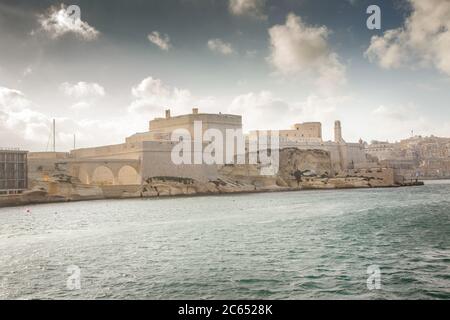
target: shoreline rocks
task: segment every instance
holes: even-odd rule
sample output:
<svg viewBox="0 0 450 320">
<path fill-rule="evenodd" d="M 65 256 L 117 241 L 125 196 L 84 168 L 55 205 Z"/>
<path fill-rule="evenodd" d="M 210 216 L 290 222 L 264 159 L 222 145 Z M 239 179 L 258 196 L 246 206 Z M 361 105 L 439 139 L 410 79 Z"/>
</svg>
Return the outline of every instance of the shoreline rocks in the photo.
<svg viewBox="0 0 450 320">
<path fill-rule="evenodd" d="M 96 186 L 62 182 L 55 184 L 51 182 L 41 182 L 38 187 L 19 195 L 0 196 L 0 207 L 18 206 L 32 204 L 109 199 L 154 198 L 185 196 L 197 196 L 248 193 L 294 191 L 309 190 L 321 190 L 363 188 L 396 187 L 401 186 L 377 183 L 373 183 L 374 179 L 359 177 L 311 178 L 305 178 L 300 182 L 292 180 L 287 181 L 281 177 L 264 179 L 260 177 L 246 177 L 242 180 L 227 176 L 206 183 L 191 179 L 187 180 L 179 177 L 155 177 L 141 186 Z M 406 186 L 423 185 L 419 182 L 416 184 L 410 183 Z"/>
</svg>

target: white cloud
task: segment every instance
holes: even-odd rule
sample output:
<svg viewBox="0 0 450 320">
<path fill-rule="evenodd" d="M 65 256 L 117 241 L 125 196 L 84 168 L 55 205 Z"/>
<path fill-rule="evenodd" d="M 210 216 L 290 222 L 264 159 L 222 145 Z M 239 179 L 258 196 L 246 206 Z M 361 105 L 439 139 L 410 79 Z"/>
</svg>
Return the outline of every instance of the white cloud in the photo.
<svg viewBox="0 0 450 320">
<path fill-rule="evenodd" d="M 304 23 L 300 17 L 290 12 L 287 17 L 285 25 L 275 25 L 269 29 L 271 55 L 268 57 L 268 61 L 282 74 L 287 76 L 292 75 L 304 74 L 317 77 L 316 83 L 322 88 L 327 90 L 346 83 L 345 66 L 340 63 L 338 55 L 329 48 L 328 41 L 328 36 L 330 32 L 326 26 L 309 26 Z"/>
<path fill-rule="evenodd" d="M 18 90 L 0 87 L 0 147 L 10 147 L 26 149 L 33 151 L 41 151 L 50 150 L 48 144 L 50 133 L 50 129 L 53 118 L 39 111 L 41 107 L 32 102 L 24 93 Z M 121 121 L 125 123 L 137 123 L 136 119 L 132 117 L 125 119 L 121 115 L 120 119 L 103 119 L 100 121 L 91 119 L 87 120 L 77 120 L 61 117 L 56 117 L 57 137 L 57 150 L 62 151 L 66 151 L 73 147 L 73 134 L 77 135 L 77 144 L 84 147 L 93 146 L 93 142 L 98 145 L 122 142 L 127 133 L 127 126 L 118 126 L 117 123 Z M 108 132 L 108 135 L 98 134 L 101 132 Z"/>
<path fill-rule="evenodd" d="M 60 91 L 64 93 L 65 95 L 79 99 L 86 98 L 90 98 L 101 97 L 105 96 L 105 89 L 100 85 L 96 83 L 79 82 L 75 84 L 71 84 L 67 82 L 63 82 L 59 87 Z"/>
<path fill-rule="evenodd" d="M 409 104 L 407 105 L 398 105 L 394 106 L 388 105 L 381 105 L 374 109 L 368 119 L 367 125 L 376 128 L 379 123 L 383 123 L 383 130 L 378 132 L 377 133 L 377 139 L 382 140 L 387 140 L 392 141 L 394 137 L 398 139 L 403 139 L 410 136 L 411 131 L 413 131 L 417 134 L 429 135 L 434 134 L 449 133 L 449 128 L 444 126 L 437 128 L 433 121 L 423 115 L 414 104 Z"/>
<path fill-rule="evenodd" d="M 71 106 L 72 109 L 81 110 L 85 109 L 84 110 L 88 109 L 92 107 L 92 104 L 88 102 L 84 101 L 80 101 L 78 102 L 77 102 Z"/>
<path fill-rule="evenodd" d="M 381 105 L 375 109 L 372 113 L 373 115 L 383 117 L 392 120 L 401 121 L 405 121 L 414 117 L 418 115 L 414 112 L 413 113 L 413 108 L 409 107 L 410 108 L 406 108 L 403 106 L 398 106 L 394 108 L 385 106 L 386 105 Z"/>
<path fill-rule="evenodd" d="M 312 121 L 333 122 L 338 119 L 338 109 L 343 107 L 347 105 L 353 98 L 349 96 L 341 96 L 321 97 L 315 94 L 311 94 L 303 101 L 296 104 L 296 110 L 301 110 L 301 117 L 308 120 L 306 121 Z"/>
<path fill-rule="evenodd" d="M 416 0 L 409 0 L 412 7 L 412 13 L 405 21 L 404 25 L 399 28 L 386 31 L 382 36 L 373 36 L 370 45 L 365 54 L 372 61 L 376 61 L 382 67 L 386 69 L 397 68 L 404 66 L 431 66 L 450 76 L 450 1 L 446 0 L 430 0 L 426 1 Z"/>
<path fill-rule="evenodd" d="M 167 34 L 161 35 L 158 31 L 154 31 L 148 35 L 148 40 L 159 47 L 162 50 L 167 51 L 172 47 L 169 36 Z"/>
<path fill-rule="evenodd" d="M 143 80 L 136 86 L 132 88 L 132 93 L 134 97 L 142 99 L 151 99 L 155 97 L 161 97 L 168 98 L 171 94 L 170 89 L 164 85 L 160 79 L 155 79 L 151 77 L 148 77 Z"/>
<path fill-rule="evenodd" d="M 265 20 L 268 17 L 264 13 L 265 5 L 267 0 L 229 0 L 229 10 L 233 15 L 240 16 L 250 16 L 259 19 Z"/>
<path fill-rule="evenodd" d="M 82 21 L 79 17 L 75 19 L 67 10 L 67 8 L 63 3 L 59 8 L 55 6 L 49 8 L 46 13 L 38 15 L 38 21 L 43 31 L 50 35 L 51 38 L 55 39 L 69 33 L 74 34 L 80 38 L 88 41 L 96 39 L 99 35 L 100 32 L 86 22 Z M 35 34 L 34 30 L 31 34 Z"/>
<path fill-rule="evenodd" d="M 165 85 L 160 79 L 156 79 L 151 77 L 147 77 L 141 81 L 138 85 L 131 89 L 134 99 L 128 108 L 129 112 L 141 114 L 144 113 L 148 117 L 161 116 L 164 109 L 169 108 L 176 114 L 190 113 L 192 108 L 196 106 L 205 109 L 216 108 L 216 102 L 214 97 L 196 97 L 187 89 L 182 89 Z"/>
<path fill-rule="evenodd" d="M 21 91 L 7 88 L 5 87 L 0 87 L 0 105 L 5 112 L 5 110 L 9 111 L 13 111 L 20 110 L 30 105 L 31 102 L 29 101 Z"/>
<path fill-rule="evenodd" d="M 48 137 L 47 117 L 41 113 L 33 110 L 33 103 L 20 91 L 3 87 L 0 87 L 0 136 L 6 138 L 2 138 L 2 147 L 26 147 L 30 146 L 30 142 L 46 141 Z M 4 145 L 6 143 L 9 145 Z"/>
<path fill-rule="evenodd" d="M 337 108 L 349 101 L 349 97 L 341 96 L 322 98 L 316 95 L 310 95 L 304 101 L 296 102 L 289 102 L 277 97 L 271 91 L 262 91 L 260 92 L 251 92 L 237 96 L 232 101 L 228 109 L 229 112 L 243 115 L 243 125 L 245 131 L 260 129 L 260 130 L 269 129 L 287 129 L 297 122 L 314 121 L 331 122 L 337 119 Z"/>
<path fill-rule="evenodd" d="M 251 92 L 237 96 L 232 101 L 228 109 L 230 113 L 243 115 L 243 126 L 245 131 L 271 129 L 281 129 L 283 125 L 287 125 L 290 117 L 290 107 L 288 103 L 274 96 L 272 92 L 268 91 L 262 91 L 260 92 Z"/>
<path fill-rule="evenodd" d="M 369 105 L 370 101 L 362 101 L 353 96 L 341 95 L 324 97 L 316 94 L 312 94 L 301 100 L 295 101 L 289 101 L 278 97 L 270 91 L 263 91 L 259 92 L 251 92 L 240 95 L 233 99 L 228 108 L 228 112 L 243 115 L 243 121 L 244 131 L 272 129 L 273 130 L 290 128 L 293 124 L 311 121 L 322 122 L 323 140 L 333 140 L 334 120 L 341 120 L 343 125 L 343 135 L 348 142 L 356 141 L 360 138 L 367 139 L 388 140 L 408 138 L 412 129 L 415 134 L 446 136 L 450 135 L 450 121 L 442 122 L 440 126 L 436 126 L 436 121 L 425 114 L 414 104 L 399 105 L 395 106 L 387 105 L 382 105 L 367 111 L 357 109 L 362 103 Z"/>
<path fill-rule="evenodd" d="M 207 43 L 208 48 L 213 52 L 217 52 L 224 55 L 228 55 L 233 54 L 234 50 L 231 44 L 223 41 L 223 40 L 217 38 L 215 39 L 210 39 Z"/>
</svg>

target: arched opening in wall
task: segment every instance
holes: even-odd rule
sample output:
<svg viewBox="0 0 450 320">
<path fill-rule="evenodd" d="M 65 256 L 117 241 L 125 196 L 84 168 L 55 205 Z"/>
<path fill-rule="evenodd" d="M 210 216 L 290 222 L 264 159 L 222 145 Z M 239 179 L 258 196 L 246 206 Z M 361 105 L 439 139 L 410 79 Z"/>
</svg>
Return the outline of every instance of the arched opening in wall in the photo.
<svg viewBox="0 0 450 320">
<path fill-rule="evenodd" d="M 83 168 L 80 168 L 79 172 L 78 177 L 81 182 L 81 183 L 85 184 L 89 184 L 91 183 L 88 171 Z"/>
<path fill-rule="evenodd" d="M 140 176 L 137 171 L 132 167 L 127 165 L 122 167 L 119 171 L 118 176 L 118 184 L 121 185 L 139 185 L 141 181 L 140 180 Z"/>
<path fill-rule="evenodd" d="M 107 167 L 103 166 L 99 166 L 94 170 L 91 181 L 92 184 L 103 185 L 113 185 L 114 183 L 114 176 L 112 170 Z"/>
</svg>

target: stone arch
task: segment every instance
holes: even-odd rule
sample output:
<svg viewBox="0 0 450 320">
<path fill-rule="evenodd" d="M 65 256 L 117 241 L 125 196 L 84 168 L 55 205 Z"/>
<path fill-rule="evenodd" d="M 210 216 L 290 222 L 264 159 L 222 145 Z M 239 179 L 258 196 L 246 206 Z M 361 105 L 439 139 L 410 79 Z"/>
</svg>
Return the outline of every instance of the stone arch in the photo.
<svg viewBox="0 0 450 320">
<path fill-rule="evenodd" d="M 95 168 L 92 174 L 90 183 L 94 184 L 103 185 L 114 185 L 116 184 L 115 177 L 113 172 L 109 167 L 102 165 Z"/>
<path fill-rule="evenodd" d="M 135 168 L 129 165 L 123 165 L 118 172 L 118 184 L 121 185 L 139 185 L 141 182 L 141 178 L 139 174 Z"/>
</svg>

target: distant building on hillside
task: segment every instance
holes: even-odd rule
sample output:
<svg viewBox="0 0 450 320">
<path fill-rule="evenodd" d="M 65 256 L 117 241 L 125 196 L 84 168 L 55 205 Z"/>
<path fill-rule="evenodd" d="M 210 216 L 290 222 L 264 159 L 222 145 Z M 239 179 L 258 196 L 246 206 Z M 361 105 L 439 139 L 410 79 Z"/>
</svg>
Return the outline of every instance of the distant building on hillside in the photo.
<svg viewBox="0 0 450 320">
<path fill-rule="evenodd" d="M 408 177 L 439 178 L 450 178 L 450 138 L 444 138 L 432 136 L 429 137 L 415 136 L 410 138 L 393 143 L 374 141 L 366 147 L 366 152 L 372 156 L 376 157 L 381 162 L 385 165 L 401 170 L 401 174 Z"/>
</svg>

